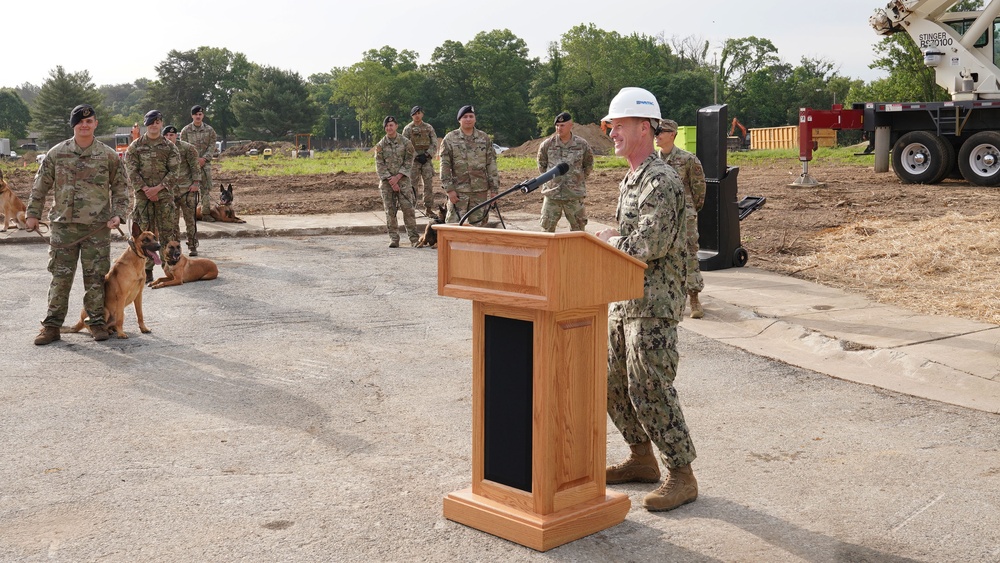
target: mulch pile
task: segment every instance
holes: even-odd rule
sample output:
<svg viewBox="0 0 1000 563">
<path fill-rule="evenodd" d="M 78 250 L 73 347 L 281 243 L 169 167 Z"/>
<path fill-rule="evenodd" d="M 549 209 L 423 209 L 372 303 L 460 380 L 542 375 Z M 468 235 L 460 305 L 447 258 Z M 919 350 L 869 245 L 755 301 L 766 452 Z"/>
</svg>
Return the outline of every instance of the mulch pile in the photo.
<svg viewBox="0 0 1000 563">
<path fill-rule="evenodd" d="M 575 124 L 573 128 L 573 133 L 585 139 L 590 145 L 595 155 L 609 155 L 613 153 L 614 144 L 605 132 L 603 132 L 599 124 L 591 124 L 585 125 L 579 124 Z M 533 139 L 517 147 L 513 147 L 502 153 L 501 156 L 510 156 L 514 157 L 521 156 L 533 157 L 537 156 L 538 149 L 541 144 L 547 137 L 537 139 Z"/>
</svg>

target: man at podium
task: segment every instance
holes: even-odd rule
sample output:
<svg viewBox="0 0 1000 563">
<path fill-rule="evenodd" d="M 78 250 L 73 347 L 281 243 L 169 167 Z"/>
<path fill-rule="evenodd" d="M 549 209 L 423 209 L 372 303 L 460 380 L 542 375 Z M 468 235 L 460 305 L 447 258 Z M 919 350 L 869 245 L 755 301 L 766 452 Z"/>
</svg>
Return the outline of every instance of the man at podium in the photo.
<svg viewBox="0 0 1000 563">
<path fill-rule="evenodd" d="M 658 102 L 650 92 L 640 88 L 623 88 L 611 102 L 608 115 L 601 121 L 609 122 L 616 155 L 626 157 L 631 168 L 621 183 L 617 213 L 618 229 L 606 229 L 597 233 L 598 238 L 647 264 L 643 298 L 613 303 L 609 306 L 608 413 L 632 450 L 627 460 L 606 468 L 606 484 L 633 482 L 656 483 L 660 478 L 660 471 L 652 447 L 655 443 L 668 470 L 668 480 L 644 498 L 643 506 L 651 511 L 671 510 L 697 499 L 697 483 L 691 468 L 696 452 L 673 384 L 678 364 L 677 327 L 685 304 L 686 252 L 686 224 L 684 188 L 678 174 L 658 157 L 654 149 L 654 133 L 661 120 Z"/>
</svg>

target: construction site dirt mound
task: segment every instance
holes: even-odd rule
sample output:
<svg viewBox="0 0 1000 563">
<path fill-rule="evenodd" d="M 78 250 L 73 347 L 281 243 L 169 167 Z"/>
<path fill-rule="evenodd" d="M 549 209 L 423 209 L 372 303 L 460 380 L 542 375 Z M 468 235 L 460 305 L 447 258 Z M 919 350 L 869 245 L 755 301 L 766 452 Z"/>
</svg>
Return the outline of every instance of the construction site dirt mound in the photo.
<svg viewBox="0 0 1000 563">
<path fill-rule="evenodd" d="M 610 155 L 613 151 L 614 145 L 610 138 L 604 132 L 598 124 L 592 124 L 584 125 L 575 123 L 572 132 L 586 140 L 590 145 L 594 153 L 598 155 Z M 510 148 L 501 155 L 515 157 L 522 156 L 533 157 L 537 156 L 537 152 L 540 145 L 547 137 L 536 139 L 532 139 L 517 147 Z"/>
</svg>

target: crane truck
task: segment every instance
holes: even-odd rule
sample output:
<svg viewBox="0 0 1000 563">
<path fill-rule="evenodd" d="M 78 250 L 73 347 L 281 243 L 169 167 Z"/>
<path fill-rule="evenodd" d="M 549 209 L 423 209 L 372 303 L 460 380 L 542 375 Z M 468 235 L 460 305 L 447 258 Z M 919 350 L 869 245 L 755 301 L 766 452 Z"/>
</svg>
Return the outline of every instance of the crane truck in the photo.
<svg viewBox="0 0 1000 563">
<path fill-rule="evenodd" d="M 813 156 L 812 128 L 828 128 L 839 130 L 862 129 L 870 143 L 865 152 L 875 155 L 875 172 L 888 172 L 890 159 L 894 173 L 904 183 L 935 184 L 947 177 L 959 174 L 970 183 L 982 186 L 1000 186 L 1000 16 L 1000 0 L 989 0 L 980 12 L 947 12 L 958 0 L 893 0 L 870 16 L 869 23 L 876 33 L 885 36 L 900 32 L 908 33 L 922 51 L 924 65 L 934 69 L 936 83 L 949 92 L 952 100 L 942 102 L 911 102 L 899 103 L 873 102 L 853 103 L 849 109 L 837 104 L 829 110 L 801 108 L 799 114 L 799 147 L 803 173 L 793 185 L 818 185 L 808 174 L 808 163 Z"/>
</svg>

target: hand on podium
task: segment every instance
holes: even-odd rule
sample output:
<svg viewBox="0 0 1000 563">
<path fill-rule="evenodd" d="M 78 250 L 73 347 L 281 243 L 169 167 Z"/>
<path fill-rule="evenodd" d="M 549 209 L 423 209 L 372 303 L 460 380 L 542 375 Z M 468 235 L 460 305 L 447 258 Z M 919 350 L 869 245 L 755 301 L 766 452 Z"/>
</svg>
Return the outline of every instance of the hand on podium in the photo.
<svg viewBox="0 0 1000 563">
<path fill-rule="evenodd" d="M 612 228 L 608 228 L 599 231 L 594 234 L 599 239 L 605 242 L 609 242 L 609 239 L 613 237 L 620 236 L 619 230 Z"/>
</svg>

